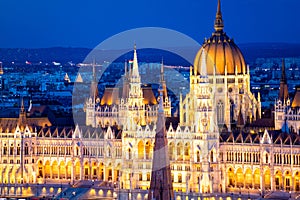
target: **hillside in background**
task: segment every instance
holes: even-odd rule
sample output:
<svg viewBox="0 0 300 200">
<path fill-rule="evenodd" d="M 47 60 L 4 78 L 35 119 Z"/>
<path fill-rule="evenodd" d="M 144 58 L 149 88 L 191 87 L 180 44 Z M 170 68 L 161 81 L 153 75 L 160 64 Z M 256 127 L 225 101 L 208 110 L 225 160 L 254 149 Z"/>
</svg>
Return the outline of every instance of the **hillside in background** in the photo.
<svg viewBox="0 0 300 200">
<path fill-rule="evenodd" d="M 26 49 L 24 48 L 0 48 L 0 59 L 4 64 L 13 62 L 18 63 L 24 63 L 25 61 L 36 62 L 59 62 L 63 64 L 67 63 L 71 61 L 74 63 L 78 63 L 82 62 L 92 49 L 84 48 L 74 48 L 54 47 L 52 48 Z M 246 44 L 238 44 L 245 57 L 247 63 L 252 64 L 256 58 L 283 57 L 300 57 L 300 44 L 278 43 L 250 43 Z M 141 54 L 139 54 L 139 61 L 146 62 L 159 62 L 162 56 L 165 60 L 165 64 L 174 65 L 181 65 L 185 66 L 190 64 L 183 59 L 169 52 L 163 51 L 159 51 L 159 59 L 158 61 L 157 51 L 148 49 Z M 124 58 L 129 57 L 124 55 L 117 60 L 120 61 Z"/>
</svg>

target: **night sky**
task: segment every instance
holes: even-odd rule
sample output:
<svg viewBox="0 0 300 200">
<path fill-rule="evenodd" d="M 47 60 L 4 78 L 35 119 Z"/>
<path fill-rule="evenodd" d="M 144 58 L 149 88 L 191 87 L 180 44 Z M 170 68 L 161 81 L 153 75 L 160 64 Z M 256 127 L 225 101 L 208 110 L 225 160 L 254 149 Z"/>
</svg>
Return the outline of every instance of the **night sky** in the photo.
<svg viewBox="0 0 300 200">
<path fill-rule="evenodd" d="M 65 47 L 85 47 L 92 48 L 109 37 L 126 30 L 141 27 L 162 27 L 175 30 L 183 33 L 202 43 L 204 37 L 209 37 L 213 30 L 213 24 L 218 0 L 134 0 L 126 1 L 122 0 L 118 1 L 114 0 L 45 0 L 0 0 L 0 47 L 18 47 L 31 48 L 60 46 Z M 300 24 L 299 20 L 300 0 L 222 0 L 222 9 L 225 26 L 225 30 L 229 36 L 234 38 L 236 43 L 263 42 L 277 42 L 300 43 Z"/>
</svg>

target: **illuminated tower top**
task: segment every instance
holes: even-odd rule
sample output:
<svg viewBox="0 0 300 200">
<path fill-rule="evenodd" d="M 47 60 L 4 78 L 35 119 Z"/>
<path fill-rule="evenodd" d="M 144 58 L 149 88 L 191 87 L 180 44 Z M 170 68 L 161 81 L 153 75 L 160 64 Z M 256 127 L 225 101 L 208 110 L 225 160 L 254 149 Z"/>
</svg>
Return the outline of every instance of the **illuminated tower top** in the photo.
<svg viewBox="0 0 300 200">
<path fill-rule="evenodd" d="M 216 32 L 223 32 L 224 25 L 222 17 L 221 8 L 221 4 L 220 0 L 218 0 L 218 5 L 217 10 L 216 17 L 215 21 L 214 26 Z"/>
<path fill-rule="evenodd" d="M 283 103 L 285 101 L 289 98 L 288 89 L 286 76 L 285 69 L 285 61 L 286 60 L 282 59 L 282 71 L 280 83 L 279 98 Z"/>
</svg>

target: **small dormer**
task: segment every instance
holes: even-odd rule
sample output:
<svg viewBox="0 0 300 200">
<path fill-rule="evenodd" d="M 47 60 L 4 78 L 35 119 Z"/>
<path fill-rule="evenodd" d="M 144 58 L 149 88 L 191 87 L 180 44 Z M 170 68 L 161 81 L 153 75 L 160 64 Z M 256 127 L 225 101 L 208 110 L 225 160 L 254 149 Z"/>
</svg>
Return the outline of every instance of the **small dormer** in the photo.
<svg viewBox="0 0 300 200">
<path fill-rule="evenodd" d="M 20 136 L 21 132 L 19 125 L 18 124 L 14 132 L 14 138 L 17 138 L 18 136 L 19 134 Z"/>
<path fill-rule="evenodd" d="M 112 130 L 110 126 L 109 126 L 106 131 L 104 135 L 104 139 L 114 139 L 114 135 Z"/>
<path fill-rule="evenodd" d="M 272 141 L 268 132 L 266 128 L 263 135 L 263 136 L 261 140 L 261 144 L 271 144 L 272 142 Z"/>
<path fill-rule="evenodd" d="M 81 132 L 79 128 L 79 125 L 77 124 L 74 131 L 72 138 L 81 138 Z"/>
</svg>

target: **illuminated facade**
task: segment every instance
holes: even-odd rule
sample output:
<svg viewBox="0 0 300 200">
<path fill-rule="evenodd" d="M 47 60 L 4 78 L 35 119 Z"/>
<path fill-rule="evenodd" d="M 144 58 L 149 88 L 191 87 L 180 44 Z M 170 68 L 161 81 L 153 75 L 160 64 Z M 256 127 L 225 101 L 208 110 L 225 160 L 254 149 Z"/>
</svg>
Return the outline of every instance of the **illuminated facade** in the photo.
<svg viewBox="0 0 300 200">
<path fill-rule="evenodd" d="M 260 116 L 260 98 L 256 99 L 250 90 L 250 75 L 249 70 L 239 49 L 223 31 L 223 23 L 219 1 L 215 24 L 215 31 L 210 39 L 206 40 L 196 56 L 194 66 L 190 73 L 190 91 L 185 98 L 180 98 L 180 107 L 179 124 L 171 123 L 166 127 L 172 184 L 175 191 L 198 193 L 236 192 L 265 193 L 276 190 L 293 191 L 300 191 L 300 136 L 294 133 L 285 133 L 280 130 L 276 131 L 270 130 L 255 131 L 242 128 L 245 124 L 257 120 Z M 123 88 L 107 89 L 101 99 L 98 97 L 97 84 L 95 74 L 92 82 L 90 98 L 86 102 L 85 108 L 86 116 L 86 127 L 64 128 L 53 127 L 44 121 L 33 127 L 22 106 L 19 118 L 14 126 L 5 125 L 1 120 L 1 129 L 0 147 L 1 151 L 0 180 L 2 184 L 25 183 L 53 183 L 57 182 L 74 183 L 81 180 L 100 180 L 118 182 L 121 189 L 138 189 L 149 190 L 150 184 L 155 136 L 157 131 L 158 101 L 150 90 L 142 87 L 138 69 L 137 52 L 135 47 L 133 63 L 125 71 Z M 165 116 L 170 116 L 171 110 L 171 103 L 166 91 L 167 86 L 163 76 L 163 64 L 161 74 L 161 85 L 163 89 L 163 106 Z M 290 105 L 299 105 L 298 99 L 294 102 Z M 279 116 L 280 112 L 276 110 L 275 116 Z"/>
<path fill-rule="evenodd" d="M 300 134 L 300 88 L 298 85 L 296 88 L 295 94 L 293 99 L 291 99 L 289 95 L 287 82 L 285 70 L 285 62 L 283 59 L 282 66 L 282 74 L 280 84 L 279 96 L 275 103 L 275 129 L 280 129 L 285 132 L 290 132 Z"/>
<path fill-rule="evenodd" d="M 136 124 L 143 126 L 147 124 L 156 123 L 157 117 L 157 108 L 158 110 L 157 101 L 160 99 L 156 99 L 153 93 L 151 86 L 145 85 L 141 85 L 141 78 L 139 74 L 137 52 L 136 47 L 134 47 L 134 55 L 133 59 L 129 64 L 129 68 L 125 62 L 125 73 L 123 77 L 123 83 L 122 87 L 106 88 L 103 96 L 100 101 L 98 95 L 97 86 L 93 87 L 94 84 L 97 84 L 95 78 L 93 79 L 91 92 L 91 96 L 86 103 L 86 125 L 90 125 L 94 127 L 104 127 L 110 125 L 117 125 L 122 126 L 127 123 Z M 164 90 L 163 94 L 164 102 L 164 108 L 166 116 L 171 116 L 171 101 L 167 94 L 166 81 L 165 83 L 163 72 L 164 67 L 162 62 L 161 69 L 160 83 Z M 93 76 L 95 77 L 95 72 Z"/>
</svg>

